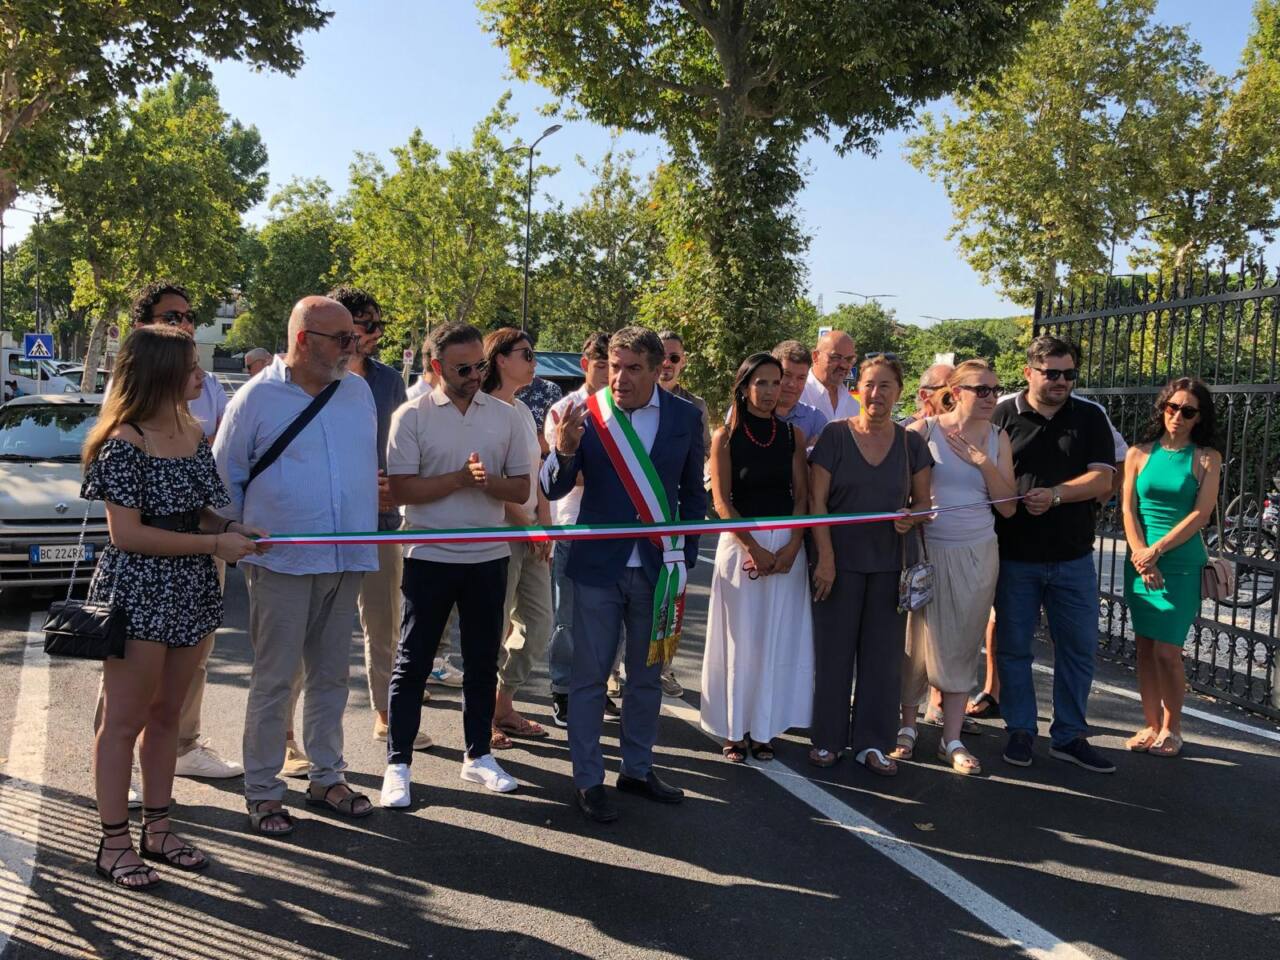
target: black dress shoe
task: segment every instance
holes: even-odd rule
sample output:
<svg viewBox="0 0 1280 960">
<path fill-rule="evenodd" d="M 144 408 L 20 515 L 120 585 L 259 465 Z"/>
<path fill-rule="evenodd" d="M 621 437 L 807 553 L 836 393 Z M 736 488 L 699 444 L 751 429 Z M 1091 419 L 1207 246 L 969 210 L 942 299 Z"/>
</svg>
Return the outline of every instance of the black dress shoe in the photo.
<svg viewBox="0 0 1280 960">
<path fill-rule="evenodd" d="M 635 794 L 657 802 L 672 804 L 681 802 L 684 798 L 684 794 L 681 789 L 670 786 L 660 779 L 655 772 L 650 771 L 645 779 L 631 777 L 620 773 L 615 786 L 620 792 Z"/>
<path fill-rule="evenodd" d="M 606 697 L 604 709 L 604 715 L 605 719 L 616 720 L 620 718 L 622 713 L 621 708 L 613 699 Z"/>
<path fill-rule="evenodd" d="M 606 823 L 614 821 L 618 818 L 618 812 L 610 802 L 604 784 L 600 784 L 585 790 L 575 790 L 575 796 L 578 807 L 587 818 L 598 823 Z"/>
<path fill-rule="evenodd" d="M 552 696 L 552 715 L 555 726 L 562 728 L 567 728 L 568 724 L 568 714 L 569 708 L 567 695 L 560 693 L 553 693 Z"/>
</svg>

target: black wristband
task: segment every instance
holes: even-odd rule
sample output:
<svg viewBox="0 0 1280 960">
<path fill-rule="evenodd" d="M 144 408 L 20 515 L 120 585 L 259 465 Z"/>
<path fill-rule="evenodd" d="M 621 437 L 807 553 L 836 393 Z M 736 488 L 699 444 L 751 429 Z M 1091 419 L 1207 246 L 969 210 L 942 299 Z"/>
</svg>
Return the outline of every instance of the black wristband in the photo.
<svg viewBox="0 0 1280 960">
<path fill-rule="evenodd" d="M 228 532 L 229 528 L 234 521 L 229 519 L 225 521 L 220 533 L 224 533 Z"/>
</svg>

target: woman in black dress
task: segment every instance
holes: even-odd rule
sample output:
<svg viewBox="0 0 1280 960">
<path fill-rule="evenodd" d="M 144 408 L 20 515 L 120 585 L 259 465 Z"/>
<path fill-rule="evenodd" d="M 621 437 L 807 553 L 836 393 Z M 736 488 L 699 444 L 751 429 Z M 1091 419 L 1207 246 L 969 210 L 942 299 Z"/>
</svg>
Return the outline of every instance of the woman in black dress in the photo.
<svg viewBox="0 0 1280 960">
<path fill-rule="evenodd" d="M 143 733 L 140 755 L 144 800 L 141 856 L 184 870 L 203 870 L 209 860 L 171 830 L 168 808 L 173 780 L 180 709 L 205 640 L 222 622 L 222 599 L 213 558 L 234 562 L 260 549 L 249 536 L 260 533 L 223 519 L 212 509 L 229 502 L 202 430 L 187 410 L 187 401 L 201 394 L 203 379 L 192 338 L 176 328 L 146 327 L 134 331 L 122 346 L 113 375 L 113 388 L 85 445 L 83 498 L 105 500 L 111 543 L 103 552 L 89 588 L 89 599 L 123 611 L 127 623 L 125 657 L 104 662 L 104 716 L 96 738 L 94 762 L 97 802 L 103 828 L 96 864 L 98 873 L 120 886 L 136 889 L 153 887 L 160 878 L 133 850 L 127 815 L 127 798 L 134 744 Z"/>
</svg>

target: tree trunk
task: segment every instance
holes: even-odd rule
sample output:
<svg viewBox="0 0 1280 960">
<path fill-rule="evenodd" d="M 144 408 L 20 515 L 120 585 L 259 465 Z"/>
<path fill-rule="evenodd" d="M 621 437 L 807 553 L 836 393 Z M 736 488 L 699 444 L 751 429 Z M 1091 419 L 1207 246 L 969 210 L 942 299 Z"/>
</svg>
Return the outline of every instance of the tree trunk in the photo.
<svg viewBox="0 0 1280 960">
<path fill-rule="evenodd" d="M 101 296 L 102 291 L 101 270 L 94 262 L 91 266 L 93 273 L 95 291 L 100 295 L 94 300 L 99 306 L 99 313 L 93 320 L 89 334 L 80 389 L 84 393 L 93 393 L 96 385 L 96 374 L 102 356 L 106 330 L 108 324 L 114 316 L 115 311 L 109 308 Z"/>
</svg>

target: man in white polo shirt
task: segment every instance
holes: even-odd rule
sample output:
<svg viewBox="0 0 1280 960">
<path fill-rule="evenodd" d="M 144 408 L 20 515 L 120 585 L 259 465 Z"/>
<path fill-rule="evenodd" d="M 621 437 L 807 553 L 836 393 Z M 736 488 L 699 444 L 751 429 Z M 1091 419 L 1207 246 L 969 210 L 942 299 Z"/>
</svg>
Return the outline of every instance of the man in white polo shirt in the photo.
<svg viewBox="0 0 1280 960">
<path fill-rule="evenodd" d="M 832 329 L 821 337 L 812 354 L 812 363 L 805 388 L 800 398 L 802 402 L 817 409 L 830 421 L 857 416 L 860 406 L 844 384 L 857 361 L 856 343 L 848 333 Z"/>
<path fill-rule="evenodd" d="M 504 504 L 522 504 L 529 498 L 533 469 L 524 426 L 513 406 L 479 391 L 486 366 L 480 332 L 469 324 L 451 323 L 432 334 L 431 364 L 438 380 L 430 392 L 399 407 L 392 419 L 387 455 L 387 473 L 393 502 L 405 505 L 409 529 L 493 528 L 506 526 Z M 423 692 L 450 611 L 457 605 L 461 628 L 460 647 L 464 665 L 463 722 L 466 749 L 460 777 L 500 793 L 516 789 L 517 781 L 502 770 L 489 752 L 498 676 L 498 657 L 502 641 L 509 544 L 502 542 L 407 545 L 401 589 L 404 604 L 401 635 L 389 693 L 388 763 L 380 796 L 383 807 L 408 807 L 412 749 L 420 723 Z"/>
</svg>

